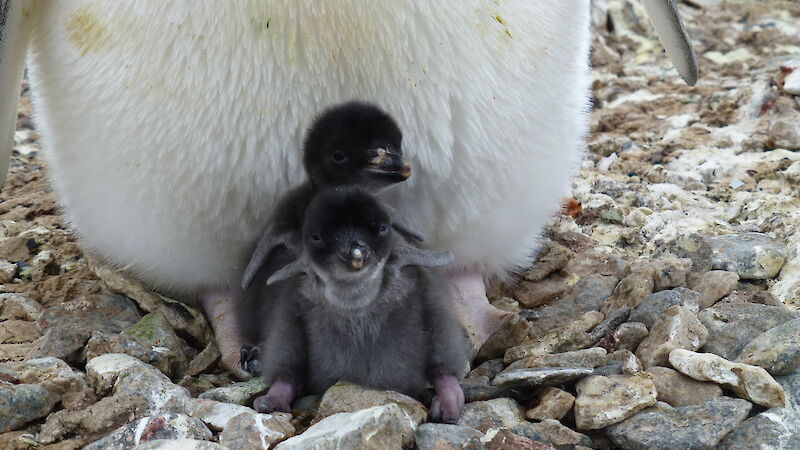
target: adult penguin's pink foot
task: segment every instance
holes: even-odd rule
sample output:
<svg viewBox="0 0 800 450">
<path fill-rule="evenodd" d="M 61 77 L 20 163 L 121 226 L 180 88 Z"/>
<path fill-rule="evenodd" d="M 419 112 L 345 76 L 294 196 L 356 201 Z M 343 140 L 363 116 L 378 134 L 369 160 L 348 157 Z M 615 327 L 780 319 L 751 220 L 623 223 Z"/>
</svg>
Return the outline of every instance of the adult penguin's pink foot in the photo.
<svg viewBox="0 0 800 450">
<path fill-rule="evenodd" d="M 492 306 L 489 302 L 486 293 L 486 288 L 480 271 L 476 269 L 467 269 L 449 273 L 447 280 L 450 295 L 457 305 L 459 317 L 467 329 L 475 353 L 486 340 L 508 320 L 512 317 L 513 313 L 501 310 Z"/>
<path fill-rule="evenodd" d="M 243 369 L 240 358 L 243 341 L 235 315 L 233 297 L 230 292 L 223 290 L 208 292 L 202 296 L 202 304 L 206 315 L 212 326 L 217 346 L 221 354 L 221 365 L 237 378 L 243 380 L 251 378 L 253 374 Z"/>
</svg>

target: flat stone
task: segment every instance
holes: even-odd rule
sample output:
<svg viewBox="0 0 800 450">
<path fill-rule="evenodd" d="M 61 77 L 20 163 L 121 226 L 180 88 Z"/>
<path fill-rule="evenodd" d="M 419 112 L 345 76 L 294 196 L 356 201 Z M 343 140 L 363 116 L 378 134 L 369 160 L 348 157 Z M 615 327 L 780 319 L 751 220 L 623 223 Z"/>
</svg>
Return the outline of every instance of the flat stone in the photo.
<svg viewBox="0 0 800 450">
<path fill-rule="evenodd" d="M 240 414 L 246 413 L 255 414 L 255 410 L 244 406 L 230 403 L 224 403 L 206 399 L 191 399 L 188 403 L 187 408 L 188 414 L 203 421 L 212 431 L 219 431 L 225 429 L 228 425 L 229 421 Z"/>
<path fill-rule="evenodd" d="M 62 441 L 70 436 L 76 436 L 81 442 L 79 446 L 102 438 L 123 425 L 147 415 L 150 407 L 144 393 L 131 395 L 119 394 L 103 398 L 95 403 L 87 405 L 80 409 L 64 409 L 50 414 L 42 427 L 38 437 L 39 443 L 46 445 Z"/>
<path fill-rule="evenodd" d="M 628 264 L 620 257 L 607 253 L 599 252 L 595 250 L 588 250 L 573 257 L 561 271 L 563 273 L 569 277 L 571 283 L 581 280 L 594 275 L 599 275 L 613 277 L 618 280 L 626 275 Z"/>
<path fill-rule="evenodd" d="M 485 376 L 475 376 L 473 377 L 466 378 L 460 382 L 465 398 L 465 402 L 469 403 L 477 401 L 484 401 L 506 396 L 510 393 L 508 389 L 492 386 L 489 377 Z"/>
<path fill-rule="evenodd" d="M 313 449 L 370 450 L 399 449 L 413 444 L 414 430 L 412 425 L 398 406 L 394 404 L 388 404 L 350 413 L 340 413 L 327 417 L 309 428 L 301 434 L 282 442 L 275 447 L 276 450 Z"/>
<path fill-rule="evenodd" d="M 642 301 L 632 312 L 628 319 L 632 322 L 639 322 L 644 324 L 648 329 L 652 329 L 655 324 L 662 316 L 667 309 L 675 305 L 683 306 L 689 309 L 693 314 L 697 314 L 701 308 L 699 304 L 703 303 L 702 295 L 695 291 L 683 287 L 679 287 L 674 289 L 657 292 L 647 296 Z"/>
<path fill-rule="evenodd" d="M 551 303 L 565 293 L 569 287 L 567 280 L 563 275 L 554 274 L 538 282 L 525 281 L 521 281 L 513 292 L 513 296 L 524 308 L 534 308 Z"/>
<path fill-rule="evenodd" d="M 33 384 L 14 384 L 10 385 L 0 384 L 0 432 L 6 432 L 16 430 L 31 421 L 47 416 L 61 398 L 58 394 L 47 390 L 41 386 Z"/>
<path fill-rule="evenodd" d="M 499 329 L 490 335 L 481 347 L 475 359 L 476 361 L 481 362 L 502 357 L 507 349 L 514 347 L 521 344 L 527 340 L 532 328 L 529 322 L 519 315 L 515 314 L 508 319 Z"/>
<path fill-rule="evenodd" d="M 491 302 L 491 305 L 498 309 L 509 312 L 516 313 L 522 310 L 522 308 L 518 301 L 510 297 L 503 297 L 499 299 Z"/>
<path fill-rule="evenodd" d="M 646 372 L 651 375 L 653 383 L 656 387 L 658 401 L 666 403 L 673 407 L 694 406 L 702 405 L 710 399 L 722 396 L 722 389 L 718 384 L 698 381 L 670 368 L 654 366 L 647 369 Z"/>
<path fill-rule="evenodd" d="M 390 390 L 377 390 L 343 382 L 339 382 L 327 390 L 323 396 L 312 423 L 316 423 L 328 416 L 343 412 L 353 412 L 375 406 L 380 406 L 388 404 L 395 404 L 400 407 L 403 412 L 416 426 L 425 421 L 427 417 L 427 411 L 424 405 L 418 401 L 406 395 Z"/>
<path fill-rule="evenodd" d="M 644 371 L 644 366 L 637 356 L 630 351 L 625 349 L 621 350 L 618 350 L 610 354 L 606 358 L 606 363 L 608 364 L 619 363 L 621 372 L 625 374 L 632 374 Z"/>
<path fill-rule="evenodd" d="M 190 361 L 186 370 L 184 373 L 187 376 L 193 377 L 203 373 L 207 372 L 216 366 L 221 358 L 221 354 L 215 342 L 211 340 L 201 352 Z"/>
<path fill-rule="evenodd" d="M 198 419 L 182 414 L 172 413 L 146 417 L 122 426 L 107 436 L 84 447 L 85 450 L 126 450 L 151 440 L 168 439 L 172 440 L 181 439 L 209 440 L 213 437 L 211 431 Z"/>
<path fill-rule="evenodd" d="M 794 319 L 800 318 L 800 313 L 793 312 L 782 306 L 770 306 L 752 303 L 718 303 L 712 307 L 701 311 L 697 317 L 708 330 L 709 335 L 703 350 L 720 356 L 726 359 L 733 360 L 739 355 L 745 346 L 765 331 Z"/>
<path fill-rule="evenodd" d="M 28 247 L 28 239 L 21 237 L 8 237 L 6 238 L 0 238 L 0 259 L 6 260 L 14 263 L 28 260 L 30 257 L 30 250 Z"/>
<path fill-rule="evenodd" d="M 698 353 L 681 349 L 676 349 L 670 354 L 669 361 L 674 368 L 696 380 L 703 381 L 709 381 L 726 386 L 741 397 L 765 407 L 773 407 L 784 406 L 785 400 L 785 393 L 780 385 L 771 377 L 767 371 L 760 367 L 731 362 L 713 354 L 707 353 Z"/>
<path fill-rule="evenodd" d="M 492 378 L 502 371 L 506 367 L 503 361 L 502 357 L 494 359 L 488 360 L 483 362 L 473 369 L 468 373 L 466 378 L 477 377 L 485 377 Z"/>
<path fill-rule="evenodd" d="M 620 279 L 612 276 L 593 274 L 579 280 L 565 293 L 559 298 L 550 304 L 541 307 L 535 310 L 524 310 L 519 313 L 532 325 L 530 336 L 539 336 L 570 323 L 577 317 L 589 311 L 598 311 L 602 304 L 611 294 Z"/>
<path fill-rule="evenodd" d="M 289 438 L 295 434 L 295 429 L 291 422 L 291 415 L 282 413 L 266 414 L 244 413 L 231 417 L 226 427 L 219 436 L 219 442 L 227 448 L 232 449 L 268 449 Z"/>
<path fill-rule="evenodd" d="M 120 354 L 107 354 L 90 359 L 86 366 L 88 382 L 94 388 L 98 395 L 105 395 L 110 389 L 114 395 L 144 396 L 148 404 L 147 414 L 157 414 L 165 412 L 182 412 L 187 410 L 190 394 L 186 389 L 172 383 L 169 378 L 155 368 L 128 355 Z"/>
<path fill-rule="evenodd" d="M 700 310 L 710 307 L 722 298 L 731 294 L 737 285 L 740 276 L 734 272 L 730 272 L 721 270 L 713 270 L 703 274 L 696 284 L 692 288 L 702 295 L 702 302 L 700 305 Z"/>
<path fill-rule="evenodd" d="M 619 326 L 615 332 L 616 338 L 616 344 L 613 348 L 628 350 L 634 352 L 640 344 L 649 334 L 648 328 L 642 322 L 626 322 Z"/>
<path fill-rule="evenodd" d="M 485 432 L 494 428 L 512 428 L 526 420 L 522 408 L 515 400 L 508 398 L 499 398 L 486 401 L 479 401 L 466 404 L 463 412 L 459 420 L 458 425 L 467 426 Z"/>
<path fill-rule="evenodd" d="M 228 447 L 212 442 L 202 440 L 190 439 L 155 439 L 135 447 L 136 450 L 226 450 Z"/>
<path fill-rule="evenodd" d="M 84 375 L 75 371 L 66 363 L 56 358 L 50 357 L 46 358 L 32 359 L 20 362 L 12 362 L 0 363 L 0 382 L 5 381 L 15 384 L 36 384 L 57 395 L 60 400 L 65 393 L 82 391 L 87 388 Z"/>
<path fill-rule="evenodd" d="M 482 450 L 487 447 L 481 440 L 483 433 L 471 427 L 447 424 L 425 423 L 417 428 L 415 436 L 416 447 L 420 450 L 456 450 L 461 449 L 478 450 Z"/>
<path fill-rule="evenodd" d="M 536 400 L 536 406 L 526 411 L 525 416 L 529 419 L 537 421 L 542 421 L 548 419 L 560 420 L 573 408 L 575 397 L 570 393 L 555 387 L 544 387 L 536 392 L 534 397 Z"/>
<path fill-rule="evenodd" d="M 602 339 L 607 339 L 617 328 L 628 320 L 631 310 L 626 307 L 615 310 L 608 315 L 591 331 L 590 335 L 592 343 L 596 343 Z"/>
<path fill-rule="evenodd" d="M 692 263 L 691 259 L 686 258 L 682 259 L 666 258 L 651 261 L 651 265 L 654 270 L 654 291 L 656 292 L 680 286 L 685 283 L 687 274 L 691 269 Z"/>
<path fill-rule="evenodd" d="M 671 241 L 660 246 L 654 254 L 654 257 L 660 257 L 671 256 L 677 258 L 689 258 L 692 262 L 692 270 L 701 273 L 708 272 L 711 268 L 711 247 L 702 236 L 696 233 L 686 233 Z"/>
<path fill-rule="evenodd" d="M 695 351 L 704 345 L 708 336 L 708 332 L 701 322 L 697 319 L 690 309 L 684 306 L 675 305 L 666 310 L 659 321 L 654 325 L 648 337 L 641 343 L 636 352 L 636 356 L 640 359 L 646 368 L 653 366 L 664 366 L 668 364 L 670 351 L 679 348 Z"/>
<path fill-rule="evenodd" d="M 559 421 L 552 419 L 545 419 L 535 425 L 536 430 L 543 438 L 546 443 L 559 449 L 566 448 L 573 448 L 576 446 L 582 446 L 589 447 L 593 445 L 592 439 L 580 433 L 574 431 L 563 425 Z"/>
<path fill-rule="evenodd" d="M 743 348 L 735 362 L 763 367 L 772 375 L 784 375 L 793 373 L 800 368 L 800 319 L 796 319 L 770 329 L 761 334 Z"/>
<path fill-rule="evenodd" d="M 508 389 L 515 388 L 526 388 L 547 385 L 559 384 L 578 379 L 592 374 L 594 370 L 587 368 L 560 368 L 537 368 L 519 369 L 502 373 L 492 380 L 492 385 L 495 386 Z"/>
<path fill-rule="evenodd" d="M 564 246 L 554 242 L 548 245 L 546 249 L 539 254 L 531 269 L 526 272 L 523 276 L 526 280 L 534 282 L 540 281 L 552 273 L 558 271 L 566 266 L 571 259 L 575 256 L 575 253 Z"/>
<path fill-rule="evenodd" d="M 596 311 L 591 311 L 584 314 L 577 320 L 554 330 L 542 336 L 510 349 L 505 353 L 504 362 L 509 363 L 530 356 L 575 350 L 587 347 L 591 344 L 591 338 L 587 332 L 601 322 L 604 316 Z"/>
<path fill-rule="evenodd" d="M 787 258 L 787 249 L 785 245 L 764 233 L 737 233 L 706 238 L 711 248 L 711 260 L 714 269 L 723 270 L 737 273 L 740 278 L 748 280 L 769 279 L 776 277 Z"/>
<path fill-rule="evenodd" d="M 28 342 L 32 342 L 39 338 L 41 335 L 35 322 L 20 320 L 8 320 L 0 322 L 0 344 L 15 344 Z"/>
<path fill-rule="evenodd" d="M 636 308 L 642 300 L 653 292 L 654 286 L 654 269 L 651 267 L 644 267 L 643 270 L 632 273 L 621 280 L 614 290 L 612 294 L 603 304 L 599 311 L 606 315 L 618 309 L 627 307 L 632 309 Z"/>
<path fill-rule="evenodd" d="M 520 369 L 530 368 L 551 367 L 573 367 L 594 368 L 604 363 L 607 353 L 605 349 L 597 347 L 591 348 L 559 353 L 547 354 L 530 356 L 516 361 L 512 363 L 504 370 L 499 373 L 509 372 Z"/>
<path fill-rule="evenodd" d="M 486 444 L 487 450 L 504 450 L 508 449 L 531 450 L 555 450 L 555 448 L 540 441 L 535 440 L 519 434 L 514 433 L 510 430 L 506 429 L 500 429 L 498 430 L 491 430 L 486 436 L 491 438 Z"/>
<path fill-rule="evenodd" d="M 30 299 L 20 294 L 12 293 L 0 294 L 0 320 L 17 320 L 34 321 L 38 320 L 43 310 L 42 306 L 37 302 Z"/>
<path fill-rule="evenodd" d="M 666 450 L 679 449 L 696 450 L 714 448 L 721 438 L 734 429 L 745 419 L 752 406 L 748 401 L 726 397 L 713 398 L 702 405 L 673 408 L 664 403 L 659 403 L 657 407 L 647 409 L 624 421 L 605 429 L 606 433 L 618 447 L 628 449 L 662 449 Z"/>
<path fill-rule="evenodd" d="M 51 356 L 71 362 L 83 362 L 83 349 L 93 332 L 98 331 L 112 333 L 118 333 L 139 321 L 141 317 L 135 304 L 130 300 L 124 297 L 116 295 L 95 295 L 86 297 L 64 304 L 48 308 L 42 312 L 38 321 L 38 326 L 43 332 L 43 337 L 37 341 L 32 357 L 42 357 Z"/>
<path fill-rule="evenodd" d="M 768 134 L 771 146 L 790 150 L 795 150 L 800 149 L 800 120 L 800 113 L 797 112 L 790 108 L 782 108 L 780 114 L 771 121 L 768 130 Z M 797 84 L 793 80 L 792 83 Z"/>
<path fill-rule="evenodd" d="M 629 375 L 591 376 L 578 382 L 576 386 L 577 392 L 575 403 L 575 419 L 577 428 L 583 430 L 604 428 L 608 426 L 622 421 L 656 402 L 656 389 L 649 376 L 645 374 Z"/>
<path fill-rule="evenodd" d="M 14 278 L 17 272 L 17 265 L 5 260 L 0 260 L 0 284 L 10 283 Z"/>
<path fill-rule="evenodd" d="M 226 403 L 232 403 L 246 406 L 251 405 L 254 399 L 267 391 L 268 387 L 263 381 L 261 377 L 254 377 L 253 379 L 243 382 L 235 383 L 229 386 L 212 389 L 200 395 L 199 398 L 215 400 Z"/>
</svg>

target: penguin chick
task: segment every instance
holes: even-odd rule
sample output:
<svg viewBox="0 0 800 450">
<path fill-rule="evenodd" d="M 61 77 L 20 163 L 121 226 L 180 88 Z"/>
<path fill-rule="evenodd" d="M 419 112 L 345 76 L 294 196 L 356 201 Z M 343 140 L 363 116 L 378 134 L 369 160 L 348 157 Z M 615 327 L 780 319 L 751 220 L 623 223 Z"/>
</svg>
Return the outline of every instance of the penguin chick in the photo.
<svg viewBox="0 0 800 450">
<path fill-rule="evenodd" d="M 332 107 L 322 113 L 308 130 L 303 149 L 303 161 L 309 180 L 286 194 L 279 202 L 268 226 L 260 239 L 242 276 L 241 285 L 243 290 L 236 293 L 235 304 L 239 333 L 244 340 L 240 355 L 242 369 L 252 374 L 259 373 L 256 344 L 260 339 L 261 324 L 254 319 L 266 314 L 269 308 L 268 299 L 274 297 L 264 285 L 250 286 L 256 277 L 266 280 L 269 275 L 296 257 L 300 231 L 307 206 L 316 192 L 344 185 L 357 185 L 376 193 L 409 178 L 410 166 L 402 159 L 402 134 L 394 119 L 374 105 L 360 102 L 349 102 Z M 394 227 L 410 238 L 422 240 L 421 233 L 391 210 Z"/>
<path fill-rule="evenodd" d="M 271 285 L 279 282 L 280 291 L 266 324 L 267 334 L 262 346 L 262 366 L 265 381 L 271 384 L 269 391 L 254 402 L 257 411 L 289 410 L 291 401 L 299 394 L 321 393 L 341 379 L 372 388 L 395 390 L 420 399 L 429 381 L 436 391 L 431 406 L 432 420 L 458 421 L 464 402 L 463 392 L 458 382 L 467 367 L 467 334 L 455 317 L 447 296 L 440 292 L 441 276 L 433 268 L 451 263 L 453 254 L 431 252 L 406 245 L 404 239 L 393 233 L 391 218 L 373 196 L 356 186 L 319 193 L 309 206 L 302 233 L 303 251 L 299 258 L 275 272 L 267 282 Z"/>
</svg>

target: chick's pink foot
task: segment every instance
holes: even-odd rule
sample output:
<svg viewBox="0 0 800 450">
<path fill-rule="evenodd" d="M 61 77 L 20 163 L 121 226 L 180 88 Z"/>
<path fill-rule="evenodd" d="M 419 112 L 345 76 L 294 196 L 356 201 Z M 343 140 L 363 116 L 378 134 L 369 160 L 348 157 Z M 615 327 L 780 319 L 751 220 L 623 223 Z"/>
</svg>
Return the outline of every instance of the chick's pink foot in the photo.
<svg viewBox="0 0 800 450">
<path fill-rule="evenodd" d="M 221 354 L 221 365 L 237 378 L 243 380 L 248 379 L 253 375 L 242 368 L 240 357 L 243 341 L 235 315 L 233 296 L 230 292 L 223 290 L 206 292 L 201 298 L 203 308 L 213 330 L 217 346 Z"/>
<path fill-rule="evenodd" d="M 429 416 L 432 421 L 454 424 L 458 422 L 464 407 L 465 399 L 463 391 L 456 377 L 452 375 L 438 375 L 434 380 L 435 395 L 432 400 Z"/>
<path fill-rule="evenodd" d="M 260 413 L 267 413 L 275 411 L 286 412 L 291 412 L 291 404 L 296 395 L 296 391 L 293 385 L 288 382 L 280 380 L 276 380 L 270 387 L 266 394 L 258 397 L 254 400 L 253 408 Z"/>
</svg>

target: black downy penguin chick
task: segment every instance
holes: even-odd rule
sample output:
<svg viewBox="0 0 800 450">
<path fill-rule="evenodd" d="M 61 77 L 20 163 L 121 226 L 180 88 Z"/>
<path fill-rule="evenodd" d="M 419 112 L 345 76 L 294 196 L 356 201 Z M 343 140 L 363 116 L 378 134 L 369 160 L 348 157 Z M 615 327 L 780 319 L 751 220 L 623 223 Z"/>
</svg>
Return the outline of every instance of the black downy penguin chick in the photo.
<svg viewBox="0 0 800 450">
<path fill-rule="evenodd" d="M 344 185 L 358 185 L 375 194 L 410 177 L 410 167 L 402 158 L 402 133 L 393 118 L 374 105 L 358 102 L 349 102 L 329 108 L 319 116 L 308 130 L 303 147 L 303 159 L 308 181 L 290 191 L 279 201 L 268 226 L 262 235 L 241 278 L 242 291 L 238 293 L 235 303 L 240 332 L 245 343 L 240 356 L 243 369 L 251 373 L 258 373 L 256 344 L 259 340 L 263 324 L 253 320 L 263 315 L 256 312 L 269 306 L 261 305 L 271 297 L 263 283 L 251 284 L 255 278 L 266 280 L 270 274 L 295 258 L 298 252 L 303 219 L 309 203 L 316 192 Z M 421 233 L 391 210 L 393 226 L 408 238 L 422 240 Z"/>
<path fill-rule="evenodd" d="M 391 218 L 375 198 L 358 186 L 320 192 L 309 206 L 303 229 L 303 251 L 299 258 L 275 272 L 267 282 L 272 285 L 279 282 L 280 292 L 267 319 L 266 336 L 261 349 L 264 381 L 271 384 L 269 391 L 254 402 L 257 411 L 289 410 L 291 401 L 299 394 L 322 393 L 340 379 L 374 388 L 395 390 L 419 398 L 430 381 L 436 392 L 431 405 L 431 419 L 449 422 L 458 421 L 465 400 L 459 382 L 467 368 L 467 334 L 456 318 L 446 295 L 439 291 L 439 273 L 433 267 L 449 264 L 453 256 L 450 252 L 435 253 L 406 245 L 404 239 L 393 232 Z"/>
</svg>

